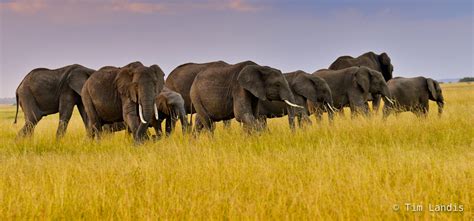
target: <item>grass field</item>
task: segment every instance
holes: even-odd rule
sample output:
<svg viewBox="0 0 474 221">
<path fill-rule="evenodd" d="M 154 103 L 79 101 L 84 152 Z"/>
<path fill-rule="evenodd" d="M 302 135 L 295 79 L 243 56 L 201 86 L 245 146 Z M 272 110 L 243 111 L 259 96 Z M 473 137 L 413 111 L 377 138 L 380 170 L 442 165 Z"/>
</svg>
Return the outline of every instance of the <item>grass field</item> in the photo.
<svg viewBox="0 0 474 221">
<path fill-rule="evenodd" d="M 12 125 L 15 110 L 13 106 L 0 106 L 0 220 L 19 219 L 131 219 L 135 220 L 178 219 L 362 219 L 428 219 L 433 218 L 470 220 L 474 218 L 472 207 L 474 196 L 474 84 L 442 84 L 446 101 L 444 116 L 437 118 L 436 103 L 430 101 L 431 113 L 427 119 L 419 119 L 409 112 L 382 121 L 381 116 L 365 119 L 338 118 L 332 127 L 325 121 L 294 133 L 289 132 L 286 118 L 269 121 L 270 132 L 249 136 L 245 134 L 237 123 L 232 123 L 232 130 L 224 130 L 220 122 L 214 136 L 203 135 L 196 139 L 176 133 L 172 137 L 155 142 L 148 142 L 141 146 L 134 146 L 132 140 L 122 132 L 105 136 L 101 141 L 92 141 L 85 138 L 85 129 L 77 113 L 73 116 L 65 138 L 57 143 L 54 137 L 58 122 L 58 115 L 48 116 L 40 122 L 32 139 L 18 140 L 14 138 L 24 122 L 21 117 L 18 125 Z M 430 212 L 429 204 L 451 204 L 458 208 L 462 205 L 464 212 Z M 406 210 L 405 203 L 421 204 L 424 211 L 414 212 Z"/>
</svg>

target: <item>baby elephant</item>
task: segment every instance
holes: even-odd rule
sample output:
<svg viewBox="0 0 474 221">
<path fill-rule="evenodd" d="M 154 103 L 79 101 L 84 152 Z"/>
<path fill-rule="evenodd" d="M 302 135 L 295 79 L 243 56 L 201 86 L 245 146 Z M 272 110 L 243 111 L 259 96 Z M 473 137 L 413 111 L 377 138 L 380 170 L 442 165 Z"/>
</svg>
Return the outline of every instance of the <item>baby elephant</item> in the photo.
<svg viewBox="0 0 474 221">
<path fill-rule="evenodd" d="M 426 116 L 429 110 L 429 100 L 437 102 L 439 117 L 443 113 L 444 100 L 441 88 L 438 82 L 430 78 L 420 77 L 409 78 L 397 77 L 388 81 L 387 83 L 391 96 L 395 101 L 394 105 L 386 102 L 383 111 L 385 117 L 389 116 L 393 112 L 399 113 L 406 111 L 410 111 L 414 113 L 418 116 Z"/>
<path fill-rule="evenodd" d="M 179 119 L 181 122 L 183 134 L 190 130 L 187 120 L 184 103 L 184 100 L 180 94 L 165 87 L 164 87 L 160 93 L 155 97 L 155 103 L 157 107 L 158 115 L 158 120 L 153 118 L 150 123 L 149 127 L 154 127 L 157 137 L 161 137 L 163 132 L 161 125 L 164 120 L 165 122 L 165 131 L 167 136 L 171 134 L 174 129 L 176 122 Z M 116 123 L 104 125 L 104 130 L 110 132 L 115 132 L 127 129 L 130 134 L 131 132 L 126 126 L 124 122 L 116 122 Z"/>
<path fill-rule="evenodd" d="M 157 106 L 158 114 L 158 120 L 154 120 L 150 123 L 155 129 L 157 136 L 161 136 L 162 134 L 161 123 L 166 119 L 165 126 L 165 130 L 167 136 L 173 131 L 177 120 L 179 119 L 181 123 L 182 129 L 183 134 L 188 131 L 188 123 L 184 104 L 184 100 L 180 94 L 165 87 L 163 89 L 155 99 L 155 102 Z"/>
</svg>

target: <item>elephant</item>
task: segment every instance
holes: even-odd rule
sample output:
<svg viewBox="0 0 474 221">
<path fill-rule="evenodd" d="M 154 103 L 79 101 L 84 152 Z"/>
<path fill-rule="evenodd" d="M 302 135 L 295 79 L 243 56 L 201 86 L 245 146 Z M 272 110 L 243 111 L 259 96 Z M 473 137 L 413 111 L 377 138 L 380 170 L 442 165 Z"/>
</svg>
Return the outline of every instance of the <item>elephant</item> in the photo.
<svg viewBox="0 0 474 221">
<path fill-rule="evenodd" d="M 393 67 L 390 57 L 384 52 L 379 55 L 371 51 L 361 55 L 356 58 L 349 56 L 342 56 L 338 58 L 330 65 L 328 69 L 333 70 L 338 70 L 354 66 L 364 66 L 379 72 L 383 75 L 383 77 L 386 82 L 392 79 Z M 374 94 L 368 99 L 373 101 L 373 107 L 375 112 L 378 112 L 380 105 L 381 96 Z"/>
<path fill-rule="evenodd" d="M 158 112 L 155 98 L 161 91 L 164 85 L 164 74 L 160 67 L 156 64 L 148 67 L 139 62 L 134 62 L 120 68 L 108 66 L 102 68 L 97 71 L 86 81 L 82 90 L 82 100 L 88 116 L 88 137 L 99 137 L 103 125 L 124 121 L 127 128 L 132 134 L 135 141 L 140 142 L 147 138 L 147 129 L 153 117 L 158 118 Z"/>
<path fill-rule="evenodd" d="M 189 63 L 183 64 L 175 68 L 168 76 L 165 82 L 165 86 L 171 90 L 176 92 L 180 94 L 184 100 L 186 113 L 191 114 L 195 113 L 195 110 L 191 107 L 191 103 L 190 92 L 191 86 L 197 74 L 202 71 L 208 68 L 213 67 L 222 67 L 230 65 L 223 61 L 214 61 L 216 62 L 200 63 Z"/>
<path fill-rule="evenodd" d="M 212 132 L 214 129 L 214 122 L 224 120 L 229 120 L 235 118 L 238 122 L 242 123 L 245 131 L 249 133 L 252 131 L 261 129 L 257 120 L 258 115 L 257 110 L 258 100 L 283 101 L 292 106 L 301 107 L 294 103 L 294 97 L 281 71 L 267 66 L 261 66 L 251 61 L 247 61 L 221 68 L 209 68 L 199 73 L 192 84 L 190 93 L 192 104 L 197 113 L 195 129 L 195 132 L 200 132 L 203 128 Z"/>
<path fill-rule="evenodd" d="M 70 119 L 72 115 L 74 106 L 77 106 L 83 122 L 87 123 L 87 116 L 81 98 L 81 91 L 85 82 L 95 70 L 76 64 L 75 64 L 56 69 L 38 68 L 28 73 L 19 85 L 16 91 L 16 113 L 14 123 L 17 123 L 18 111 L 20 105 L 24 113 L 25 120 L 25 124 L 18 134 L 19 137 L 31 136 L 34 132 L 35 127 L 42 117 L 59 112 L 59 125 L 56 134 L 57 139 L 63 137 L 66 131 Z"/>
<path fill-rule="evenodd" d="M 177 67 L 170 73 L 165 82 L 165 86 L 169 88 L 170 90 L 178 92 L 183 98 L 185 103 L 185 107 L 186 113 L 191 115 L 189 125 L 192 125 L 192 114 L 196 113 L 195 109 L 192 107 L 191 103 L 190 92 L 191 86 L 197 74 L 202 71 L 208 68 L 215 67 L 225 67 L 231 65 L 223 61 L 220 60 L 218 61 L 203 63 L 186 63 L 181 65 Z M 230 127 L 230 121 L 224 121 L 225 127 Z"/>
<path fill-rule="evenodd" d="M 184 134 L 188 131 L 189 127 L 188 123 L 186 119 L 186 114 L 184 106 L 184 101 L 180 94 L 169 89 L 165 86 L 160 93 L 156 96 L 155 101 L 156 106 L 157 104 L 158 115 L 158 119 L 153 118 L 148 126 L 154 128 L 157 136 L 161 138 L 163 131 L 162 133 L 161 123 L 166 120 L 166 126 L 165 131 L 167 136 L 171 134 L 178 118 L 181 122 L 183 134 Z M 103 125 L 103 130 L 110 132 L 115 132 L 127 129 L 126 124 L 122 121 L 123 122 L 117 122 L 110 124 Z M 132 131 L 127 130 L 128 134 Z"/>
<path fill-rule="evenodd" d="M 295 129 L 294 117 L 298 117 L 298 125 L 301 127 L 304 123 L 311 124 L 308 114 L 309 113 L 307 103 L 308 100 L 326 107 L 330 110 L 335 110 L 332 106 L 333 103 L 332 98 L 331 91 L 328 85 L 323 79 L 300 70 L 283 74 L 295 98 L 295 104 L 302 106 L 305 109 L 299 109 L 289 108 L 286 103 L 279 101 L 259 100 L 258 105 L 258 110 L 259 120 L 263 121 L 266 126 L 266 118 L 282 117 L 288 114 L 289 123 L 291 129 Z"/>
<path fill-rule="evenodd" d="M 387 82 L 391 97 L 394 101 L 394 104 L 388 103 L 384 104 L 383 112 L 384 118 L 388 117 L 392 111 L 398 113 L 405 111 L 410 111 L 414 113 L 418 116 L 426 116 L 429 110 L 429 100 L 437 102 L 438 108 L 438 115 L 441 116 L 444 106 L 444 99 L 441 87 L 438 82 L 430 78 L 426 78 L 421 76 L 419 77 L 408 78 L 396 77 Z"/>
<path fill-rule="evenodd" d="M 358 113 L 362 112 L 366 115 L 369 114 L 368 109 L 365 105 L 370 94 L 378 94 L 388 99 L 387 101 L 393 102 L 390 98 L 390 93 L 386 83 L 381 73 L 363 66 L 361 67 L 351 67 L 339 70 L 332 70 L 324 69 L 314 72 L 313 75 L 320 77 L 325 80 L 330 87 L 335 108 L 340 109 L 346 106 L 350 106 L 352 117 L 355 117 Z"/>
<path fill-rule="evenodd" d="M 155 129 L 157 135 L 161 136 L 162 132 L 161 127 L 161 123 L 166 119 L 166 127 L 165 129 L 167 137 L 172 132 L 175 126 L 177 119 L 179 119 L 181 123 L 183 135 L 188 131 L 188 122 L 186 118 L 186 112 L 184 104 L 185 104 L 184 100 L 180 94 L 176 92 L 169 89 L 165 86 L 158 96 L 155 99 L 155 103 L 157 104 L 158 112 L 158 120 L 154 120 L 150 123 Z"/>
</svg>

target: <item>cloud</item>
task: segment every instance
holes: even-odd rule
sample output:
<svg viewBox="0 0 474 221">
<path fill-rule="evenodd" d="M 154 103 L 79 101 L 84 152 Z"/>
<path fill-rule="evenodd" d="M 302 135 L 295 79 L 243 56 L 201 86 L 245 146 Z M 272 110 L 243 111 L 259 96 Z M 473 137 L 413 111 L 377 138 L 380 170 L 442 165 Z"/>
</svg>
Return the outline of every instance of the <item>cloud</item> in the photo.
<svg viewBox="0 0 474 221">
<path fill-rule="evenodd" d="M 256 12 L 263 7 L 240 0 L 206 0 L 194 2 L 184 1 L 160 1 L 159 3 L 141 0 L 104 0 L 100 1 L 88 0 L 10 0 L 12 1 L 0 3 L 0 9 L 23 15 L 30 15 L 40 13 L 46 13 L 59 14 L 63 13 L 88 14 L 93 11 L 98 12 L 125 12 L 135 14 L 168 13 L 176 13 L 184 10 L 189 11 L 209 10 L 216 11 Z"/>
<path fill-rule="evenodd" d="M 158 3 L 136 2 L 125 1 L 116 1 L 112 2 L 112 6 L 110 8 L 109 5 L 105 5 L 104 9 L 109 9 L 109 8 L 115 11 L 123 11 L 127 12 L 136 13 L 148 14 L 158 12 L 162 12 L 167 9 L 166 8 L 165 4 Z"/>
<path fill-rule="evenodd" d="M 6 10 L 22 14 L 33 14 L 41 10 L 46 8 L 47 4 L 44 0 L 15 0 L 13 1 L 0 3 L 0 10 Z"/>
<path fill-rule="evenodd" d="M 236 11 L 248 12 L 252 12 L 257 11 L 263 8 L 261 7 L 247 3 L 241 0 L 232 0 L 234 1 L 230 1 L 228 5 L 230 10 L 231 9 L 232 9 Z"/>
</svg>

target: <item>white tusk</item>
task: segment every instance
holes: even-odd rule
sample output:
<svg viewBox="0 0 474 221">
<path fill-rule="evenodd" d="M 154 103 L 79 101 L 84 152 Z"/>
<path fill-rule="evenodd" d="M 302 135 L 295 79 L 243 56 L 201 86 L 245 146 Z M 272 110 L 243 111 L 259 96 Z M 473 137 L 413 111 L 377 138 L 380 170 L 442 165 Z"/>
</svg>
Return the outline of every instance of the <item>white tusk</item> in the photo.
<svg viewBox="0 0 474 221">
<path fill-rule="evenodd" d="M 385 96 L 385 97 L 387 100 L 388 101 L 393 105 L 394 105 L 394 101 L 389 98 L 390 97 Z"/>
<path fill-rule="evenodd" d="M 327 103 L 327 105 L 332 112 L 335 112 L 335 110 L 331 105 L 330 103 Z"/>
<path fill-rule="evenodd" d="M 303 109 L 304 107 L 294 104 L 287 100 L 284 100 L 284 102 L 290 106 L 299 108 Z"/>
<path fill-rule="evenodd" d="M 157 121 L 159 118 L 158 110 L 155 102 L 154 105 L 154 107 L 155 117 Z"/>
<path fill-rule="evenodd" d="M 139 106 L 139 115 L 140 119 L 143 124 L 147 124 L 148 123 L 144 120 L 142 107 L 140 103 Z"/>
</svg>

